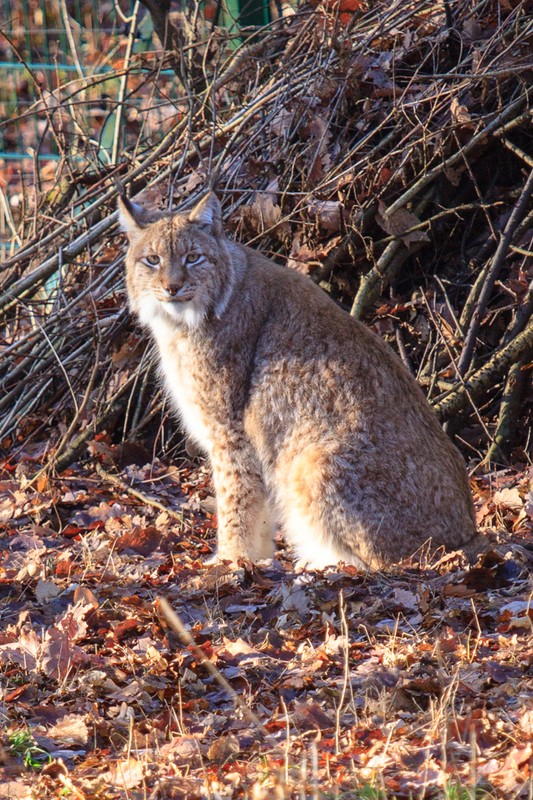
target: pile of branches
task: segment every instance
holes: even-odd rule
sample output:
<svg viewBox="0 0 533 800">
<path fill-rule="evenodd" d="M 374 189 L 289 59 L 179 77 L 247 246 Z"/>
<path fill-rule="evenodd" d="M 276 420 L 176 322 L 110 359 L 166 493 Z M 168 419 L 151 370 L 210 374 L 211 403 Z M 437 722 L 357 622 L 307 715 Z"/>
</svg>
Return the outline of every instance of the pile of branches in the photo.
<svg viewBox="0 0 533 800">
<path fill-rule="evenodd" d="M 167 36 L 166 47 L 183 49 L 172 56 L 183 87 L 179 97 L 171 99 L 174 123 L 158 142 L 124 155 L 117 165 L 98 165 L 89 178 L 67 159 L 60 165 L 55 190 L 44 195 L 33 213 L 33 233 L 3 269 L 0 306 L 4 321 L 0 375 L 0 444 L 11 453 L 21 452 L 61 470 L 101 442 L 140 441 L 159 430 L 164 402 L 152 375 L 153 352 L 128 315 L 123 278 L 124 241 L 117 232 L 115 176 L 139 202 L 187 209 L 211 186 L 222 198 L 230 234 L 307 273 L 351 313 L 387 336 L 422 384 L 439 417 L 457 434 L 468 458 L 498 462 L 522 456 L 528 445 L 531 403 L 526 380 L 533 346 L 533 250 L 531 96 L 533 22 L 527 2 L 484 0 L 446 5 L 384 0 L 370 3 L 342 2 L 302 7 L 295 15 L 244 36 L 240 46 L 229 50 L 222 34 L 209 36 L 192 48 L 203 57 L 187 60 L 182 42 Z M 128 70 L 140 66 L 131 58 Z"/>
</svg>

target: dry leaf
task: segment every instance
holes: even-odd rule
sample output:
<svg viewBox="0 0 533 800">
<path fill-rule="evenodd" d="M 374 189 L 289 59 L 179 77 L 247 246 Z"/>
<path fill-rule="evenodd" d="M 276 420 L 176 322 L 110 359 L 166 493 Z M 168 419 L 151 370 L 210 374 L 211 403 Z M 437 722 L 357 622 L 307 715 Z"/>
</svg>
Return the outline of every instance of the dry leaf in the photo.
<svg viewBox="0 0 533 800">
<path fill-rule="evenodd" d="M 61 589 L 56 584 L 52 582 L 39 579 L 35 589 L 35 593 L 38 603 L 45 604 L 56 598 L 61 593 Z"/>
<path fill-rule="evenodd" d="M 84 586 L 77 586 L 75 590 L 73 595 L 73 599 L 75 604 L 80 604 L 88 606 L 92 606 L 93 609 L 97 609 L 99 606 L 99 602 L 93 593 L 88 587 Z"/>
<path fill-rule="evenodd" d="M 525 709 L 521 715 L 518 723 L 521 730 L 529 737 L 533 737 L 533 709 Z"/>
<path fill-rule="evenodd" d="M 89 736 L 89 730 L 85 721 L 85 715 L 68 714 L 57 723 L 50 728 L 46 732 L 47 737 L 66 745 L 71 745 L 78 746 L 87 744 Z"/>
<path fill-rule="evenodd" d="M 496 491 L 493 496 L 493 500 L 496 505 L 511 509 L 515 511 L 522 509 L 524 502 L 518 490 L 515 486 L 514 488 L 506 488 Z"/>
<path fill-rule="evenodd" d="M 0 783 L 0 790 L 1 792 L 0 797 L 4 800 L 35 800 L 35 795 L 31 787 L 17 780 L 9 780 L 5 781 L 3 779 Z"/>
<path fill-rule="evenodd" d="M 327 121 L 323 118 L 319 116 L 315 116 L 307 127 L 306 125 L 302 130 L 312 142 L 316 141 L 316 146 L 312 148 L 309 160 L 308 182 L 312 185 L 318 184 L 327 174 L 331 166 L 331 158 L 328 150 L 328 146 L 331 139 L 331 133 Z"/>
<path fill-rule="evenodd" d="M 161 754 L 166 757 L 171 757 L 176 760 L 181 760 L 188 761 L 196 756 L 202 756 L 205 752 L 205 747 L 201 742 L 201 740 L 193 736 L 174 736 L 171 741 L 163 745 L 160 750 Z"/>
<path fill-rule="evenodd" d="M 241 638 L 237 638 L 236 640 L 231 640 L 224 637 L 224 645 L 218 650 L 217 655 L 223 657 L 227 655 L 233 658 L 251 656 L 260 657 L 263 655 L 254 648 L 249 645 L 246 641 Z"/>
<path fill-rule="evenodd" d="M 450 109 L 451 115 L 455 122 L 462 124 L 467 124 L 471 122 L 471 118 L 470 114 L 466 105 L 461 104 L 457 98 L 453 98 L 451 102 Z"/>
<path fill-rule="evenodd" d="M 376 220 L 385 232 L 392 236 L 400 238 L 407 247 L 416 242 L 425 242 L 430 241 L 429 237 L 425 231 L 419 230 L 405 233 L 411 228 L 420 224 L 420 219 L 414 214 L 406 209 L 402 208 L 396 211 L 391 215 L 386 214 L 386 207 L 381 200 L 376 215 Z"/>
<path fill-rule="evenodd" d="M 204 183 L 206 179 L 206 175 L 200 172 L 193 170 L 187 179 L 185 186 L 182 191 L 183 194 L 188 195 L 192 193 L 196 189 Z"/>
<path fill-rule="evenodd" d="M 81 603 L 70 608 L 57 619 L 53 626 L 47 630 L 41 649 L 41 668 L 45 674 L 57 680 L 65 679 L 73 667 L 89 660 L 89 655 L 74 643 L 86 636 L 87 628 L 85 617 L 92 608 L 92 605 Z"/>
<path fill-rule="evenodd" d="M 101 776 L 103 780 L 107 781 L 114 787 L 124 789 L 131 789 L 140 784 L 143 779 L 145 766 L 142 762 L 132 757 L 115 763 L 107 773 Z"/>
<path fill-rule="evenodd" d="M 413 592 L 400 588 L 395 588 L 391 597 L 395 604 L 397 604 L 408 610 L 419 611 L 419 601 L 417 596 Z"/>
<path fill-rule="evenodd" d="M 247 210 L 247 219 L 254 224 L 256 229 L 260 232 L 276 228 L 281 219 L 281 208 L 277 203 L 277 194 L 279 187 L 279 182 L 276 177 L 267 187 L 265 191 L 256 193 L 251 205 Z"/>
<path fill-rule="evenodd" d="M 207 752 L 208 758 L 216 762 L 221 763 L 228 760 L 232 756 L 238 753 L 240 749 L 238 740 L 235 735 L 230 734 L 219 737 L 212 743 Z"/>
<path fill-rule="evenodd" d="M 37 668 L 41 647 L 41 640 L 33 630 L 23 631 L 16 642 L 0 644 L 0 660 L 4 663 L 12 662 L 18 664 L 24 669 L 31 672 Z"/>
<path fill-rule="evenodd" d="M 329 730 L 335 727 L 334 721 L 316 702 L 307 702 L 305 703 L 297 703 L 294 708 L 293 714 L 294 718 L 302 730 L 310 730 L 314 729 L 323 730 Z"/>
<path fill-rule="evenodd" d="M 329 233 L 334 233 L 341 229 L 343 210 L 343 205 L 338 201 L 322 201 L 311 198 L 307 206 L 308 213 L 318 224 L 322 228 Z"/>
</svg>

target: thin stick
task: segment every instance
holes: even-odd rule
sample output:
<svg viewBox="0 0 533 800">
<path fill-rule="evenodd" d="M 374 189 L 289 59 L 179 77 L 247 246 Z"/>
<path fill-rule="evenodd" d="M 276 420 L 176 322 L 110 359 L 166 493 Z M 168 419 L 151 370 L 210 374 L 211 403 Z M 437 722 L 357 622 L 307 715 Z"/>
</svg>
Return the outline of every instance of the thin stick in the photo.
<svg viewBox="0 0 533 800">
<path fill-rule="evenodd" d="M 98 474 L 106 481 L 120 488 L 122 491 L 127 493 L 146 504 L 168 514 L 173 519 L 179 522 L 183 529 L 192 529 L 192 524 L 184 519 L 183 512 L 178 512 L 164 505 L 155 499 L 150 497 L 144 493 L 130 486 L 124 481 L 117 476 L 115 476 L 106 471 L 98 462 L 95 466 Z"/>
<path fill-rule="evenodd" d="M 115 127 L 112 151 L 111 156 L 111 163 L 115 165 L 118 161 L 122 120 L 124 109 L 124 103 L 129 73 L 129 68 L 135 37 L 139 7 L 139 0 L 136 0 L 131 17 L 127 20 L 130 24 L 130 28 L 127 43 L 126 51 L 124 59 L 124 72 L 121 81 L 115 116 Z"/>
<path fill-rule="evenodd" d="M 486 275 L 475 307 L 472 316 L 462 352 L 457 367 L 459 374 L 464 375 L 470 367 L 482 318 L 485 312 L 495 282 L 506 255 L 513 236 L 517 227 L 520 222 L 533 191 L 533 171 L 532 169 L 504 230 L 490 267 Z"/>
<path fill-rule="evenodd" d="M 166 622 L 177 634 L 185 645 L 231 698 L 234 703 L 256 728 L 262 736 L 268 737 L 268 732 L 263 724 L 251 709 L 242 701 L 240 696 L 206 656 L 202 649 L 196 645 L 192 636 L 187 629 L 179 616 L 164 597 L 159 596 L 156 600 L 156 608 Z"/>
<path fill-rule="evenodd" d="M 384 216 L 390 216 L 396 211 L 402 208 L 447 169 L 454 167 L 467 154 L 473 150 L 491 134 L 495 133 L 503 124 L 528 98 L 527 93 L 524 93 L 507 107 L 494 119 L 486 126 L 482 124 L 481 129 L 460 149 L 425 174 L 384 211 Z M 527 113 L 533 117 L 533 109 Z"/>
</svg>

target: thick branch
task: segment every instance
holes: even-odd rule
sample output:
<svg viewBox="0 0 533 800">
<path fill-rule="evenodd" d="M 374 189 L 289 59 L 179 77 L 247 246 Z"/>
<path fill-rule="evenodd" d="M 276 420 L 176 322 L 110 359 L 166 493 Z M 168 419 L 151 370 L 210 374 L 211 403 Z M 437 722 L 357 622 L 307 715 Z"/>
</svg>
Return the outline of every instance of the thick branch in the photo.
<svg viewBox="0 0 533 800">
<path fill-rule="evenodd" d="M 486 364 L 462 383 L 448 396 L 434 405 L 434 409 L 441 421 L 446 421 L 469 404 L 470 398 L 474 399 L 482 394 L 486 390 L 499 381 L 509 366 L 519 360 L 525 351 L 533 345 L 533 324 L 531 320 L 527 328 L 507 345 L 496 352 Z"/>
</svg>

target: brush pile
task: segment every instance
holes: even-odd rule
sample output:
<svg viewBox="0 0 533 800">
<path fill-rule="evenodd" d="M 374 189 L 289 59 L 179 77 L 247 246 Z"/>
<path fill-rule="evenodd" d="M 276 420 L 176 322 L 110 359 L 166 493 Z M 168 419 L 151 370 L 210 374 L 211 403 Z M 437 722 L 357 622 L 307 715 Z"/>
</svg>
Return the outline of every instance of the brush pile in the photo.
<svg viewBox="0 0 533 800">
<path fill-rule="evenodd" d="M 124 243 L 116 229 L 114 177 L 119 177 L 137 201 L 184 209 L 213 185 L 224 203 L 229 233 L 308 274 L 348 310 L 387 337 L 422 384 L 441 419 L 457 434 L 467 459 L 524 463 L 529 442 L 533 395 L 527 381 L 533 347 L 533 211 L 533 149 L 531 96 L 533 16 L 526 0 L 484 0 L 454 3 L 452 10 L 439 3 L 363 1 L 300 7 L 299 13 L 244 36 L 236 50 L 217 31 L 201 43 L 203 80 L 187 82 L 187 59 L 180 59 L 181 90 L 168 99 L 168 124 L 146 138 L 141 130 L 135 146 L 126 146 L 118 164 L 104 162 L 78 143 L 68 151 L 44 187 L 37 182 L 33 204 L 25 207 L 16 232 L 23 243 L 2 269 L 0 305 L 4 326 L 0 372 L 0 441 L 5 452 L 61 469 L 93 450 L 125 440 L 136 443 L 161 430 L 162 398 L 152 379 L 152 356 L 142 335 L 133 327 L 125 303 L 123 275 Z M 161 83 L 156 59 L 147 54 L 126 60 L 134 86 Z M 45 109 L 52 127 L 83 89 L 79 82 L 54 94 L 55 107 Z M 135 125 L 134 114 L 124 114 L 124 125 Z M 161 433 L 158 447 L 170 445 Z"/>
</svg>

